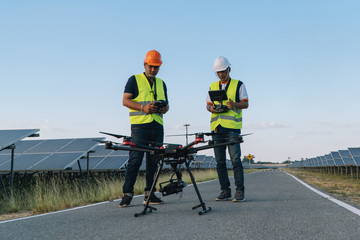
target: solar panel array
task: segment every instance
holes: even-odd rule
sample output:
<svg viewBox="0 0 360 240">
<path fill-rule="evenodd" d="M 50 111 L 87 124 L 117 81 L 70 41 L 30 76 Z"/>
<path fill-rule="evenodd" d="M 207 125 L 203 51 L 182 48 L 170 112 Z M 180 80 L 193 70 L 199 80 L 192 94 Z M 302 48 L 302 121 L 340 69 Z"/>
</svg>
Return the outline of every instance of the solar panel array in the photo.
<svg viewBox="0 0 360 240">
<path fill-rule="evenodd" d="M 88 152 L 94 150 L 100 140 L 105 138 L 78 138 L 76 139 L 61 139 L 39 140 L 26 140 L 17 142 L 15 146 L 14 167 L 14 171 L 22 172 L 31 171 L 59 171 L 71 169 L 74 164 L 80 159 L 86 156 Z M 10 150 L 5 150 L 0 152 L 0 171 L 10 171 Z"/>
<path fill-rule="evenodd" d="M 360 147 L 352 147 L 345 150 L 333 151 L 328 154 L 326 154 L 323 156 L 319 156 L 299 161 L 297 161 L 294 163 L 289 165 L 288 167 L 315 167 L 338 166 L 360 166 Z"/>
<path fill-rule="evenodd" d="M 71 171 L 88 170 L 94 171 L 125 170 L 129 158 L 129 151 L 117 151 L 109 149 L 105 149 L 105 145 L 99 145 L 99 141 L 104 140 L 104 138 L 84 138 L 62 139 L 32 140 L 20 140 L 37 133 L 40 129 L 21 129 L 19 130 L 0 130 L 0 172 L 9 172 L 11 169 L 11 159 L 12 151 L 6 148 L 14 144 L 14 155 L 13 170 L 17 172 Z M 199 155 L 195 155 L 190 167 L 203 169 L 216 168 L 216 161 L 213 156 Z M 140 170 L 146 170 L 146 153 L 144 157 Z M 227 160 L 227 165 L 228 169 L 232 168 L 231 160 Z M 163 169 L 170 168 L 170 165 L 164 164 Z M 357 156 L 360 159 L 359 153 Z M 246 164 L 244 167 L 248 167 Z"/>
</svg>

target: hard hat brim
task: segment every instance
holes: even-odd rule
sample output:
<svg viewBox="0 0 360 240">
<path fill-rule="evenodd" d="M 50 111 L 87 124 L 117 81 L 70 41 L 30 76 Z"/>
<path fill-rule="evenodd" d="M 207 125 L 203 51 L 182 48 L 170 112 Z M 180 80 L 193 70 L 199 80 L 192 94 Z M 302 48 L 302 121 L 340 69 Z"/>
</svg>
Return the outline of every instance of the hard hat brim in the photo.
<svg viewBox="0 0 360 240">
<path fill-rule="evenodd" d="M 143 62 L 145 63 L 152 66 L 161 66 L 162 65 L 162 61 L 161 63 L 152 63 L 145 61 Z"/>
</svg>

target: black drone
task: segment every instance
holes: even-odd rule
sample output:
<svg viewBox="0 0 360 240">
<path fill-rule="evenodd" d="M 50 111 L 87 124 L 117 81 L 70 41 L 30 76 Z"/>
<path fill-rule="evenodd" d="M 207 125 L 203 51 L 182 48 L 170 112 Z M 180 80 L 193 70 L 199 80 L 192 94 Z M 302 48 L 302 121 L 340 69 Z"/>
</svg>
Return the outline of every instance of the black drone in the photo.
<svg viewBox="0 0 360 240">
<path fill-rule="evenodd" d="M 213 148 L 221 146 L 242 143 L 243 139 L 242 137 L 250 134 L 237 135 L 233 141 L 224 143 L 216 144 L 211 140 L 207 141 L 204 140 L 204 136 L 214 135 L 214 133 L 201 133 L 187 134 L 190 135 L 195 135 L 195 141 L 183 146 L 179 144 L 164 144 L 160 147 L 156 147 L 134 143 L 129 136 L 115 134 L 103 132 L 100 133 L 109 135 L 118 138 L 123 138 L 123 143 L 117 143 L 110 141 L 105 141 L 105 149 L 132 151 L 147 152 L 156 156 L 158 167 L 149 195 L 153 194 L 160 174 L 163 167 L 164 163 L 170 165 L 174 174 L 172 176 L 169 181 L 160 184 L 160 191 L 164 197 L 165 196 L 181 192 L 186 185 L 186 183 L 182 181 L 181 176 L 180 165 L 185 163 L 186 169 L 190 177 L 200 203 L 192 208 L 193 210 L 202 207 L 202 211 L 197 214 L 202 215 L 212 210 L 211 208 L 206 206 L 201 196 L 190 167 L 191 163 L 194 159 L 194 155 L 199 151 Z M 136 213 L 135 217 L 141 216 L 151 212 L 157 209 L 149 205 L 150 198 L 148 198 L 141 213 Z M 200 143 L 207 143 L 205 146 L 193 147 Z"/>
</svg>

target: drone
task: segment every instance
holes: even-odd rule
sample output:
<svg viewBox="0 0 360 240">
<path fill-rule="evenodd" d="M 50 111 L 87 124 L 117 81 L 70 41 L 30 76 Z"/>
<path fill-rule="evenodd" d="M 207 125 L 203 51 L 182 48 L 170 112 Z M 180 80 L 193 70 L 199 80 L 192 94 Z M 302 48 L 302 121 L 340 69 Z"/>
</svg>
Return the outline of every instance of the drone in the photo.
<svg viewBox="0 0 360 240">
<path fill-rule="evenodd" d="M 165 196 L 181 192 L 186 185 L 186 183 L 182 181 L 180 167 L 184 163 L 200 203 L 191 209 L 194 210 L 201 207 L 203 209 L 197 213 L 201 215 L 211 211 L 211 207 L 207 207 L 201 196 L 200 192 L 198 188 L 190 167 L 191 163 L 194 159 L 194 155 L 199 151 L 218 147 L 222 146 L 235 144 L 244 142 L 242 137 L 250 134 L 237 135 L 232 141 L 223 143 L 216 144 L 211 140 L 205 141 L 204 136 L 209 136 L 217 134 L 215 133 L 200 133 L 188 134 L 191 135 L 195 135 L 195 140 L 185 145 L 165 143 L 160 147 L 154 147 L 153 144 L 145 145 L 132 142 L 132 138 L 128 136 L 104 132 L 99 132 L 117 138 L 123 138 L 123 143 L 118 143 L 111 141 L 104 141 L 105 145 L 105 149 L 120 150 L 131 151 L 146 152 L 155 155 L 158 166 L 149 195 L 153 194 L 161 172 L 163 168 L 164 164 L 170 165 L 173 172 L 170 180 L 159 184 L 160 187 L 159 192 L 161 192 L 162 196 Z M 155 207 L 149 205 L 150 198 L 147 198 L 143 211 L 134 215 L 136 217 L 142 216 L 157 210 Z M 195 148 L 194 146 L 200 143 L 204 143 L 206 144 Z"/>
</svg>

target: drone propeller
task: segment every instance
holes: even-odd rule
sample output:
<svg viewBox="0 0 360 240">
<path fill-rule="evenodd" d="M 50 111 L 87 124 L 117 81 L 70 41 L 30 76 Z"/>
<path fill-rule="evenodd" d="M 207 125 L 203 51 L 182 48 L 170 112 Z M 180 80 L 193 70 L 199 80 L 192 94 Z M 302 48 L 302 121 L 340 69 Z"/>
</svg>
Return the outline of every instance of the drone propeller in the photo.
<svg viewBox="0 0 360 240">
<path fill-rule="evenodd" d="M 208 136 L 219 135 L 223 135 L 227 133 L 218 133 L 208 132 L 202 133 L 204 132 L 198 132 L 200 133 L 196 133 L 182 134 L 170 135 L 166 135 L 167 137 L 178 136 L 184 136 L 188 135 L 186 136 L 196 135 L 200 135 L 202 134 Z"/>
<path fill-rule="evenodd" d="M 95 139 L 92 141 L 95 141 L 101 143 L 105 143 L 106 144 L 111 142 L 112 143 L 117 144 L 121 144 L 116 142 L 111 141 L 99 140 Z"/>
<path fill-rule="evenodd" d="M 116 134 L 103 132 L 100 132 L 100 133 L 112 136 L 118 138 L 131 138 L 129 136 Z"/>
<path fill-rule="evenodd" d="M 147 144 L 155 146 L 160 146 L 167 143 L 150 141 L 146 141 L 142 139 L 131 137 L 129 136 L 116 134 L 104 132 L 100 132 L 100 133 L 112 136 L 118 138 L 124 138 L 124 142 L 128 142 L 137 141 L 141 142 L 143 144 Z M 113 142 L 113 143 L 120 144 L 120 143 Z"/>
<path fill-rule="evenodd" d="M 252 133 L 249 133 L 245 134 L 240 134 L 239 137 L 250 135 L 254 134 Z"/>
</svg>

